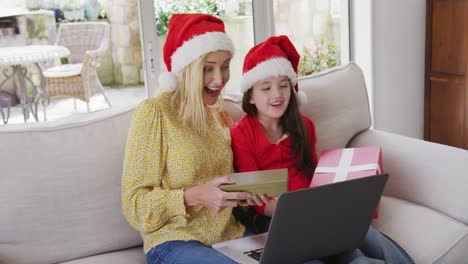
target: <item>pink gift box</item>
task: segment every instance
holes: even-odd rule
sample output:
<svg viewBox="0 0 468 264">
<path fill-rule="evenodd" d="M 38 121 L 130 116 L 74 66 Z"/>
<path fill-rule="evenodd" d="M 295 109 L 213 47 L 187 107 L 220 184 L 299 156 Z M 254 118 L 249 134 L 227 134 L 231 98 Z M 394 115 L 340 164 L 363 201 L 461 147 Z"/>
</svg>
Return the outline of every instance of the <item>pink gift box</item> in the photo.
<svg viewBox="0 0 468 264">
<path fill-rule="evenodd" d="M 361 148 L 351 148 L 327 150 L 322 151 L 312 180 L 310 186 L 313 187 L 367 176 L 381 174 L 383 170 L 382 161 L 382 153 L 380 147 L 363 147 Z M 378 217 L 379 206 L 377 208 L 373 218 Z"/>
</svg>

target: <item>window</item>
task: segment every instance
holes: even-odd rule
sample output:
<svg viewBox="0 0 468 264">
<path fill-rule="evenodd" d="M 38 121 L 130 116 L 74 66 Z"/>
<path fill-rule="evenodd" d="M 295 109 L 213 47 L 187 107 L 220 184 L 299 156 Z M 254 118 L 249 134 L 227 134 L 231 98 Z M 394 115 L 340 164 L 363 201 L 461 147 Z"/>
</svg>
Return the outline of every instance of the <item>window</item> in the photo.
<svg viewBox="0 0 468 264">
<path fill-rule="evenodd" d="M 253 20 L 252 9 L 252 0 L 195 0 L 191 1 L 181 0 L 167 0 L 165 1 L 154 1 L 155 14 L 156 18 L 156 31 L 159 41 L 159 65 L 162 72 L 167 70 L 163 60 L 162 52 L 167 33 L 167 24 L 170 16 L 174 13 L 207 13 L 219 17 L 224 21 L 227 34 L 231 37 L 235 45 L 236 53 L 231 62 L 231 77 L 224 90 L 225 93 L 239 93 L 240 81 L 243 59 L 247 52 L 254 44 Z"/>
<path fill-rule="evenodd" d="M 283 34 L 289 36 L 301 55 L 299 71 L 300 76 L 306 75 L 349 62 L 349 0 L 196 0 L 192 1 L 180 0 L 173 0 L 155 1 L 148 7 L 148 1 L 139 0 L 140 10 L 142 14 L 142 22 L 143 32 L 151 32 L 143 34 L 144 50 L 147 64 L 152 66 L 146 67 L 149 78 L 146 78 L 149 95 L 155 95 L 150 87 L 156 87 L 157 77 L 160 71 L 166 71 L 166 67 L 162 61 L 162 49 L 165 39 L 164 29 L 154 25 L 155 18 L 151 15 L 156 14 L 157 23 L 170 19 L 168 15 L 177 12 L 206 12 L 216 15 L 225 21 L 227 32 L 234 42 L 236 48 L 236 52 L 231 65 L 231 78 L 225 90 L 228 93 L 238 93 L 239 81 L 241 75 L 243 59 L 248 50 L 256 43 L 263 41 L 270 36 Z M 151 65 L 153 59 L 159 62 L 157 70 Z M 152 35 L 152 31 L 158 31 L 158 37 Z M 155 45 L 155 38 L 159 39 Z M 152 13 L 148 12 L 150 6 Z"/>
<path fill-rule="evenodd" d="M 349 61 L 349 45 L 348 0 L 273 0 L 273 9 L 274 35 L 287 35 L 294 44 L 296 48 L 301 55 L 301 60 L 299 66 L 299 76 L 309 75 L 345 63 Z"/>
</svg>

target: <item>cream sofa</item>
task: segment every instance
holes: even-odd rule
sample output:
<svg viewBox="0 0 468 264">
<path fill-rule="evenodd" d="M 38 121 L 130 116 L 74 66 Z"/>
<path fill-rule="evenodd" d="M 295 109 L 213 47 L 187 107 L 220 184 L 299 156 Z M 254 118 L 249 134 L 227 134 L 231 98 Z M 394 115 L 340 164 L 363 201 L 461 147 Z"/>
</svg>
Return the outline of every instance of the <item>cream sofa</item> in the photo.
<svg viewBox="0 0 468 264">
<path fill-rule="evenodd" d="M 128 225 L 122 215 L 120 203 L 120 191 L 121 171 L 127 132 L 133 108 L 114 108 L 79 116 L 65 121 L 36 124 L 0 126 L 0 263 L 94 263 L 145 263 L 140 235 Z M 300 87 L 308 95 L 309 101 L 303 108 L 304 112 L 316 122 L 318 137 L 318 149 L 382 145 L 384 169 L 391 174 L 381 204 L 380 218 L 373 223 L 378 229 L 389 235 L 401 244 L 418 263 L 468 263 L 468 233 L 468 152 L 463 150 L 370 129 L 371 122 L 365 86 L 361 70 L 354 63 L 314 76 L 300 79 Z M 226 107 L 236 120 L 242 113 L 236 99 L 226 99 Z"/>
</svg>

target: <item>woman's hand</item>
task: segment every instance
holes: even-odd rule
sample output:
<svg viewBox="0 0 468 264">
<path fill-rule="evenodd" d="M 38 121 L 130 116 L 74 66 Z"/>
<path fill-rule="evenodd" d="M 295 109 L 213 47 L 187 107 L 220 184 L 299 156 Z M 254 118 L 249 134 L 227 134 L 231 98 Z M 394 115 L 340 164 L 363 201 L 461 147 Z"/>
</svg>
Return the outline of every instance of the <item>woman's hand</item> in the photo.
<svg viewBox="0 0 468 264">
<path fill-rule="evenodd" d="M 235 183 L 234 179 L 227 175 L 228 176 L 217 177 L 210 181 L 204 184 L 193 187 L 189 189 L 185 190 L 184 195 L 185 202 L 187 206 L 194 206 L 201 205 L 208 208 L 217 213 L 225 208 L 230 207 L 237 207 L 240 200 L 247 200 L 251 198 L 251 194 L 247 192 L 225 192 L 220 189 L 218 185 L 225 184 L 231 184 Z"/>
</svg>

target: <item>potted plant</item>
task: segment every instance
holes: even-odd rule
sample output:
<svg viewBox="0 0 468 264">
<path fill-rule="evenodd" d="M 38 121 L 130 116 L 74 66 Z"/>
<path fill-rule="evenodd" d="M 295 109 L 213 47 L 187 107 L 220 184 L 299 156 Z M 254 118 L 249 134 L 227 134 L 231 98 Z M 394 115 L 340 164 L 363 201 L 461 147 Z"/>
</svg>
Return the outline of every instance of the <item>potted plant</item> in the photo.
<svg viewBox="0 0 468 264">
<path fill-rule="evenodd" d="M 27 9 L 31 11 L 39 10 L 40 9 L 42 4 L 42 0 L 26 0 L 25 3 Z"/>
<path fill-rule="evenodd" d="M 304 54 L 301 56 L 300 61 L 298 67 L 298 76 L 306 76 L 311 74 L 315 72 L 319 72 L 336 66 L 340 64 L 340 57 L 333 42 L 322 39 L 315 47 L 311 49 L 306 47 L 303 47 Z"/>
<path fill-rule="evenodd" d="M 65 19 L 65 20 L 72 21 L 80 21 L 84 20 L 85 16 L 84 9 L 81 4 L 79 0 L 69 0 L 62 2 L 61 8 Z"/>
<path fill-rule="evenodd" d="M 98 0 L 83 0 L 83 6 L 85 11 L 85 15 L 87 19 L 88 20 L 97 20 L 99 17 L 102 10 L 102 7 Z"/>
</svg>

